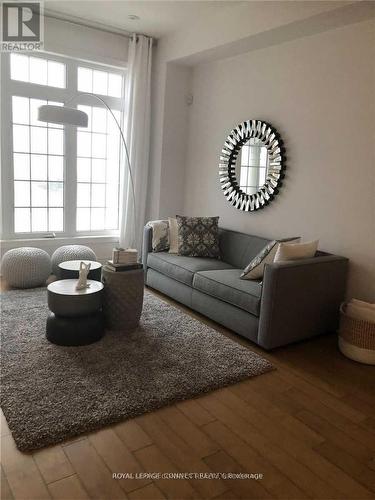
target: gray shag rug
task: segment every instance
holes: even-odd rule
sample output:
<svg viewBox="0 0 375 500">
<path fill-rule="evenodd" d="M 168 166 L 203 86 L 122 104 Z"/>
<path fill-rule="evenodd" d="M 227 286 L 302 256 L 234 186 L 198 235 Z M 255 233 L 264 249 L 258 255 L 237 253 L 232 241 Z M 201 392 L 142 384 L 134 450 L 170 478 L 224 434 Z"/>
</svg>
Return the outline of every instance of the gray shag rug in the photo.
<svg viewBox="0 0 375 500">
<path fill-rule="evenodd" d="M 146 291 L 141 323 L 133 333 L 122 334 L 109 332 L 97 343 L 80 347 L 64 347 L 51 344 L 45 337 L 45 325 L 47 313 L 47 295 L 45 287 L 27 290 L 6 292 L 1 295 L 2 307 L 2 377 L 1 406 L 18 448 L 23 451 L 37 449 L 156 409 L 269 371 L 273 368 L 268 361 Z"/>
</svg>

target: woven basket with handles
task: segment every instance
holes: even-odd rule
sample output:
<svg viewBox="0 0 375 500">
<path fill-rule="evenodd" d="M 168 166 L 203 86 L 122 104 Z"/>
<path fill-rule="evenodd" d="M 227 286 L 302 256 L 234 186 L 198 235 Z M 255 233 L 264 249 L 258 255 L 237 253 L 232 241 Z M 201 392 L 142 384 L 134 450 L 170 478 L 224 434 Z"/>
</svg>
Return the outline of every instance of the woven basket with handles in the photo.
<svg viewBox="0 0 375 500">
<path fill-rule="evenodd" d="M 346 313 L 346 305 L 344 302 L 340 308 L 339 346 L 342 353 L 348 357 L 357 361 L 369 364 L 375 364 L 375 323 L 350 317 Z"/>
</svg>

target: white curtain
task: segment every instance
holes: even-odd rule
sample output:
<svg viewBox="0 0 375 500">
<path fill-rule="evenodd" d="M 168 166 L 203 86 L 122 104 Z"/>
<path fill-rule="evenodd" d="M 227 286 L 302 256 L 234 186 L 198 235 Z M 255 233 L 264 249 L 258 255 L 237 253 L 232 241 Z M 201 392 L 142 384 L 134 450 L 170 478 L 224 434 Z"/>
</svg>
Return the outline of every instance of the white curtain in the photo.
<svg viewBox="0 0 375 500">
<path fill-rule="evenodd" d="M 145 221 L 150 141 L 151 83 L 152 39 L 142 35 L 133 35 L 129 45 L 128 68 L 125 87 L 124 125 L 124 135 L 128 150 L 132 175 L 134 183 L 135 198 L 134 202 L 130 176 L 126 165 L 124 169 L 122 192 L 122 205 L 120 211 L 120 246 L 125 247 L 136 247 L 140 253 L 142 245 L 142 237 Z M 125 154 L 122 162 L 127 164 L 127 159 Z"/>
</svg>

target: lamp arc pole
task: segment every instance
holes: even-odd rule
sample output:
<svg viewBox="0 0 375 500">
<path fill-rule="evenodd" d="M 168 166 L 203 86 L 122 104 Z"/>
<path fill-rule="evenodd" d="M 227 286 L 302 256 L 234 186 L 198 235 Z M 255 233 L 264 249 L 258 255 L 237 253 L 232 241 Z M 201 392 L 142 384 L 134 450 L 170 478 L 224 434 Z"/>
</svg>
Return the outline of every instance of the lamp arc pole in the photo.
<svg viewBox="0 0 375 500">
<path fill-rule="evenodd" d="M 133 237 L 133 244 L 136 245 L 136 226 L 137 228 L 136 219 L 137 221 L 136 212 L 135 189 L 129 153 L 128 149 L 122 129 L 110 107 L 108 105 L 102 98 L 95 94 L 87 92 L 80 92 L 71 97 L 66 101 L 64 105 L 66 106 L 73 102 L 76 99 L 83 96 L 94 98 L 101 102 L 111 115 L 118 128 L 122 142 L 124 147 L 131 187 L 132 191 L 133 203 L 133 218 L 134 222 Z"/>
</svg>

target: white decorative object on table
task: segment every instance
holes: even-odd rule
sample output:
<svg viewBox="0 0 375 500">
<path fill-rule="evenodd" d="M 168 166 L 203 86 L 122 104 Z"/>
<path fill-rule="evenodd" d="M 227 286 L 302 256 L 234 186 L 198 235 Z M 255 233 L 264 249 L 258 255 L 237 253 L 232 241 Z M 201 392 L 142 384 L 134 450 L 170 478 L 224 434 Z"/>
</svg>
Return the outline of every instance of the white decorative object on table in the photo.
<svg viewBox="0 0 375 500">
<path fill-rule="evenodd" d="M 80 265 L 82 261 L 79 259 L 77 260 L 69 261 L 65 261 L 59 264 L 60 279 L 76 279 L 79 277 Z M 85 264 L 90 264 L 90 270 L 88 275 L 88 279 L 97 281 L 101 282 L 101 275 L 102 265 L 100 262 L 84 260 Z"/>
<path fill-rule="evenodd" d="M 90 260 L 97 261 L 96 256 L 94 251 L 90 248 L 86 246 L 80 245 L 67 245 L 59 248 L 53 253 L 52 258 L 52 272 L 58 277 L 60 277 L 59 264 L 66 261 L 77 260 Z"/>
<path fill-rule="evenodd" d="M 2 276 L 10 286 L 17 288 L 30 288 L 44 285 L 51 272 L 51 259 L 47 252 L 41 249 L 32 247 L 22 247 L 12 249 L 6 252 L 2 258 L 1 267 Z"/>
<path fill-rule="evenodd" d="M 85 264 L 87 263 L 81 262 L 80 265 L 79 274 L 79 278 L 76 286 L 76 290 L 79 290 L 84 289 L 90 287 L 90 284 L 87 283 L 87 279 L 89 271 L 90 271 L 91 263 Z"/>
</svg>

